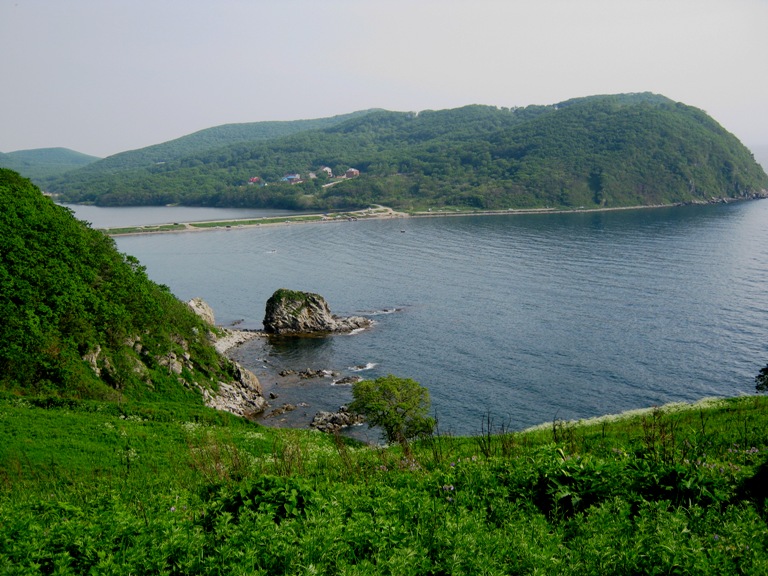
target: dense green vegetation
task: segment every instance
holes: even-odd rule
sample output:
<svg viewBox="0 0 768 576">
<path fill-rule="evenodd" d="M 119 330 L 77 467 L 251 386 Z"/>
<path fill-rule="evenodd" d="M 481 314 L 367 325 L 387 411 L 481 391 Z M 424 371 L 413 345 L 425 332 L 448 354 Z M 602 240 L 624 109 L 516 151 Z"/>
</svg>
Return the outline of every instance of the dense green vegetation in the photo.
<svg viewBox="0 0 768 576">
<path fill-rule="evenodd" d="M 247 142 L 251 143 L 275 139 L 305 131 L 326 128 L 367 113 L 367 110 L 348 114 L 318 119 L 287 121 L 269 121 L 248 123 L 228 124 L 206 129 L 166 142 L 139 149 L 119 153 L 100 160 L 82 171 L 82 175 L 112 175 L 131 170 L 151 168 L 191 155 L 205 153 L 227 146 Z"/>
<path fill-rule="evenodd" d="M 379 426 L 387 442 L 400 444 L 406 453 L 410 455 L 409 441 L 414 438 L 431 436 L 436 424 L 435 420 L 428 416 L 430 405 L 429 391 L 411 379 L 389 375 L 372 380 L 363 380 L 355 383 L 352 388 L 353 400 L 348 407 L 350 411 L 365 415 L 369 427 Z"/>
<path fill-rule="evenodd" d="M 768 177 L 743 145 L 702 111 L 655 94 L 582 97 L 555 105 L 507 109 L 483 106 L 415 113 L 373 111 L 327 127 L 256 142 L 245 142 L 184 156 L 161 164 L 113 172 L 99 168 L 100 163 L 46 182 L 46 188 L 70 201 L 111 205 L 179 203 L 193 205 L 273 207 L 326 210 L 356 208 L 379 204 L 405 209 L 457 207 L 467 209 L 498 209 L 540 207 L 590 208 L 709 201 L 713 198 L 747 198 L 768 189 Z M 361 171 L 358 178 L 329 180 L 321 167 L 330 167 L 337 176 L 351 166 Z M 299 173 L 305 180 L 298 185 L 280 181 L 286 173 Z M 248 184 L 256 176 L 267 186 Z"/>
<path fill-rule="evenodd" d="M 118 253 L 111 239 L 74 218 L 68 209 L 54 204 L 30 182 L 11 170 L 0 169 L 0 372 L 0 389 L 25 394 L 45 394 L 71 398 L 166 398 L 201 403 L 199 387 L 212 388 L 232 370 L 229 362 L 217 355 L 207 338 L 210 328 L 165 288 L 150 281 L 136 258 Z"/>
<path fill-rule="evenodd" d="M 63 148 L 47 148 L 18 151 L 0 154 L 0 167 L 13 170 L 30 179 L 37 180 L 59 175 L 70 170 L 88 165 L 99 160 L 99 158 Z"/>
<path fill-rule="evenodd" d="M 360 447 L 338 438 L 305 431 L 271 430 L 218 412 L 175 406 L 50 401 L 44 398 L 13 399 L 0 397 L 0 571 L 4 574 L 442 574 L 768 574 L 768 397 L 746 397 L 685 411 L 655 410 L 642 416 L 584 426 L 556 422 L 536 432 L 485 434 L 472 438 L 435 437 L 415 444 L 409 458 L 398 448 Z"/>
</svg>

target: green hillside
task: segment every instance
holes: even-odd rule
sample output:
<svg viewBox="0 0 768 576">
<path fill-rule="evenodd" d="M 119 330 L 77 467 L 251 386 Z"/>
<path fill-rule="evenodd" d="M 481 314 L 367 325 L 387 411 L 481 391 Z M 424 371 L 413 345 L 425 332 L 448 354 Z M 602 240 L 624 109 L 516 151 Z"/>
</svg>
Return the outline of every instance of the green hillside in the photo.
<svg viewBox="0 0 768 576">
<path fill-rule="evenodd" d="M 64 148 L 44 148 L 18 151 L 7 153 L 0 153 L 0 167 L 11 169 L 30 179 L 38 180 L 62 174 L 68 171 L 88 165 L 99 160 L 99 158 Z"/>
<path fill-rule="evenodd" d="M 0 389 L 19 394 L 49 395 L 68 398 L 135 399 L 150 398 L 202 404 L 201 388 L 216 390 L 219 381 L 231 382 L 234 369 L 231 363 L 218 355 L 208 340 L 209 327 L 183 303 L 177 300 L 166 287 L 151 282 L 135 258 L 118 253 L 111 239 L 74 218 L 67 209 L 56 205 L 29 181 L 9 170 L 0 169 L 0 356 Z"/>
<path fill-rule="evenodd" d="M 108 175 L 139 168 L 148 168 L 191 155 L 203 153 L 230 145 L 249 142 L 253 143 L 279 138 L 306 131 L 326 128 L 367 113 L 367 110 L 326 118 L 290 121 L 270 121 L 247 123 L 228 124 L 206 129 L 163 143 L 135 150 L 118 153 L 92 164 L 81 173 L 92 175 L 104 174 Z"/>
<path fill-rule="evenodd" d="M 748 198 L 768 190 L 768 176 L 741 143 L 702 111 L 657 95 L 647 93 L 579 98 L 553 105 L 509 109 L 481 106 L 417 113 L 374 111 L 327 128 L 303 131 L 287 137 L 231 145 L 146 168 L 123 171 L 115 175 L 92 173 L 93 166 L 47 183 L 47 187 L 71 202 L 93 202 L 103 205 L 145 205 L 178 203 L 192 205 L 274 207 L 327 210 L 365 207 L 375 203 L 402 209 L 444 208 L 489 209 L 544 207 L 611 207 L 709 201 L 714 198 Z M 321 168 L 328 165 L 337 176 L 352 166 L 361 172 L 358 178 L 328 180 Z M 280 181 L 286 173 L 298 173 L 304 181 L 296 185 Z M 251 177 L 258 177 L 269 186 L 248 185 Z"/>
</svg>

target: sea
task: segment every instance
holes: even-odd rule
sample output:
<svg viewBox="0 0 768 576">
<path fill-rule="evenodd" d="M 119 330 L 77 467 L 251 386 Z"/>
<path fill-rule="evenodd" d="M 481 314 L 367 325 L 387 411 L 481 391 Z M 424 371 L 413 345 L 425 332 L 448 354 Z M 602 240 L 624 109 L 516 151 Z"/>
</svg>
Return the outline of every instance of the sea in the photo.
<svg viewBox="0 0 768 576">
<path fill-rule="evenodd" d="M 266 301 L 276 289 L 286 288 L 322 294 L 336 315 L 367 315 L 375 321 L 373 328 L 353 334 L 304 339 L 252 340 L 232 352 L 236 358 L 259 376 L 275 407 L 287 402 L 297 406 L 287 425 L 306 426 L 317 411 L 337 409 L 351 400 L 351 387 L 334 382 L 345 376 L 379 377 L 390 374 L 414 380 L 428 388 L 441 433 L 473 435 L 488 429 L 518 430 L 555 420 L 576 420 L 673 403 L 754 393 L 754 377 L 768 361 L 768 200 L 715 205 L 551 214 L 405 218 L 265 226 L 115 237 L 119 251 L 138 257 L 152 280 L 167 285 L 180 300 L 201 297 L 213 307 L 219 325 L 255 330 L 261 328 Z M 70 205 L 76 216 L 98 227 L 275 215 L 273 211 L 176 208 L 103 208 Z M 281 387 L 275 374 L 283 370 L 326 370 L 333 374 Z"/>
</svg>

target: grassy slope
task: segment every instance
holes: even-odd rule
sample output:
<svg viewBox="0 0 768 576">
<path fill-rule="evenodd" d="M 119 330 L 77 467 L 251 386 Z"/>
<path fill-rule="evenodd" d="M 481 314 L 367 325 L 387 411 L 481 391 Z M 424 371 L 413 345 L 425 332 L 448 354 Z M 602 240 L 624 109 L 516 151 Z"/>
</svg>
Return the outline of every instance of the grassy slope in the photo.
<svg viewBox="0 0 768 576">
<path fill-rule="evenodd" d="M 587 426 L 558 423 L 542 431 L 463 438 L 438 437 L 415 446 L 413 461 L 404 459 L 400 450 L 359 447 L 316 433 L 268 429 L 215 412 L 181 406 L 50 401 L 7 397 L 0 399 L 0 572 L 11 574 L 45 573 L 288 574 L 631 574 L 643 573 L 760 574 L 768 573 L 768 536 L 766 500 L 768 445 L 768 397 L 732 399 L 717 406 L 678 412 L 655 411 L 644 416 Z"/>
</svg>

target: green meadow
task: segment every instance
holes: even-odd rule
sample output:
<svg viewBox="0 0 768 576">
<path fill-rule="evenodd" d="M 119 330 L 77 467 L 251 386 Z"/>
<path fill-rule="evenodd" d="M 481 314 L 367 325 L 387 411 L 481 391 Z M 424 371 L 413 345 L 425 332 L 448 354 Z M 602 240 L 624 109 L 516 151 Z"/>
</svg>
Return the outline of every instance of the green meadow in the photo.
<svg viewBox="0 0 768 576">
<path fill-rule="evenodd" d="M 474 574 L 768 574 L 768 397 L 752 396 L 675 409 L 670 406 L 620 418 L 578 423 L 556 421 L 531 431 L 511 432 L 491 421 L 482 422 L 482 435 L 461 438 L 439 433 L 413 444 L 408 459 L 399 446 L 366 446 L 343 437 L 302 430 L 274 430 L 231 415 L 191 404 L 103 402 L 5 394 L 0 399 L 0 574 Z"/>
</svg>

